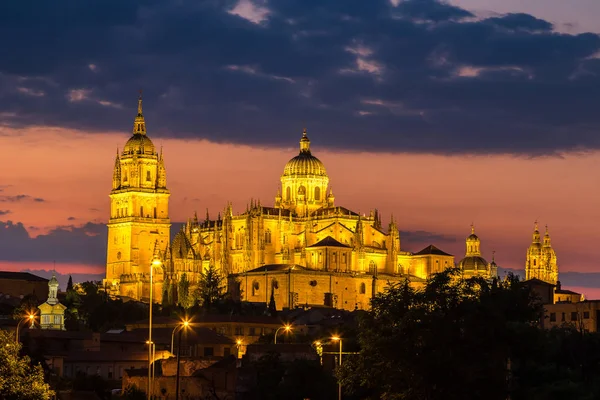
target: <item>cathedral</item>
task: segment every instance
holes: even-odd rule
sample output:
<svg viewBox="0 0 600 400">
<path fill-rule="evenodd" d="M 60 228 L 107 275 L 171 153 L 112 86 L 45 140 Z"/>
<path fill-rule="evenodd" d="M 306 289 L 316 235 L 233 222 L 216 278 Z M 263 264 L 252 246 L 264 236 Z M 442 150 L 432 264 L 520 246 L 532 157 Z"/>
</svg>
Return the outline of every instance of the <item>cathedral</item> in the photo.
<svg viewBox="0 0 600 400">
<path fill-rule="evenodd" d="M 338 204 L 331 189 L 325 166 L 312 152 L 311 143 L 306 130 L 301 135 L 298 154 L 285 165 L 280 180 L 280 188 L 271 206 L 252 200 L 243 213 L 235 213 L 232 204 L 228 204 L 212 220 L 208 212 L 203 220 L 193 215 L 170 242 L 169 196 L 164 159 L 148 136 L 140 96 L 132 134 L 121 151 L 117 150 L 113 173 L 108 239 L 105 288 L 113 294 L 138 300 L 149 301 L 151 281 L 153 302 L 175 301 L 177 285 L 184 275 L 192 289 L 197 286 L 203 271 L 213 267 L 226 279 L 229 293 L 239 300 L 265 303 L 274 302 L 278 309 L 321 305 L 351 310 L 367 308 L 371 297 L 392 283 L 407 279 L 415 286 L 422 285 L 430 275 L 454 267 L 454 256 L 431 245 L 416 253 L 402 250 L 398 227 L 393 219 L 385 228 L 377 209 L 362 215 Z M 487 263 L 481 256 L 479 239 L 473 229 L 466 242 L 467 249 L 465 257 L 459 264 L 464 276 L 496 277 L 497 271 L 496 262 Z M 546 253 L 540 252 L 539 256 L 532 255 L 534 266 L 540 265 Z"/>
</svg>

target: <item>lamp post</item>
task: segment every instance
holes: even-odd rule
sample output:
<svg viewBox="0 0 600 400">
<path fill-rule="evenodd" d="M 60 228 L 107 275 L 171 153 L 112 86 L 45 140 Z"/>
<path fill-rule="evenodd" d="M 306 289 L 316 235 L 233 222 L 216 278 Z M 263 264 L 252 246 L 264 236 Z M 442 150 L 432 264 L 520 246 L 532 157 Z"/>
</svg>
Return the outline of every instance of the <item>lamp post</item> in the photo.
<svg viewBox="0 0 600 400">
<path fill-rule="evenodd" d="M 152 361 L 151 368 L 151 385 L 152 391 L 153 393 L 154 384 L 153 386 L 155 375 L 155 344 L 154 342 L 146 341 L 146 345 L 147 343 L 151 349 L 151 357 Z"/>
<path fill-rule="evenodd" d="M 155 243 L 154 256 L 150 267 L 150 271 L 149 304 L 149 335 L 148 342 L 152 344 L 152 326 L 153 292 L 153 272 L 154 268 L 161 265 L 162 263 L 160 260 L 158 252 L 158 242 Z M 152 391 L 153 387 L 152 376 L 151 370 L 153 361 L 152 346 L 149 346 L 148 353 L 148 399 L 151 400 L 152 398 Z"/>
<path fill-rule="evenodd" d="M 181 343 L 181 339 L 183 330 L 187 328 L 189 324 L 188 321 L 184 321 L 178 335 L 177 363 L 176 374 L 176 389 L 175 400 L 179 400 L 179 391 L 180 371 L 180 359 Z"/>
<path fill-rule="evenodd" d="M 274 344 L 277 344 L 277 335 L 279 331 L 279 330 L 284 329 L 285 332 L 288 333 L 292 330 L 292 326 L 288 324 L 287 324 L 283 326 L 278 328 L 275 333 L 274 340 Z"/>
<path fill-rule="evenodd" d="M 31 321 L 31 325 L 33 326 L 35 315 L 33 314 L 29 314 L 28 316 L 20 320 L 17 325 L 16 332 L 16 343 L 18 346 L 19 342 L 19 329 L 21 324 L 26 321 Z"/>
<path fill-rule="evenodd" d="M 187 328 L 189 326 L 189 322 L 188 320 L 184 320 L 183 322 L 175 327 L 172 333 L 171 346 L 171 354 L 174 355 L 173 351 L 174 345 L 174 338 L 175 332 L 179 329 L 183 328 Z"/>
<path fill-rule="evenodd" d="M 237 339 L 236 342 L 236 349 L 237 353 L 236 355 L 236 359 L 239 359 L 240 357 L 241 347 L 243 343 L 242 339 Z"/>
<path fill-rule="evenodd" d="M 341 369 L 342 361 L 342 341 L 341 337 L 337 336 L 334 336 L 330 339 L 334 341 L 339 341 L 339 366 Z M 338 400 L 342 400 L 342 386 L 340 378 L 338 376 Z"/>
</svg>

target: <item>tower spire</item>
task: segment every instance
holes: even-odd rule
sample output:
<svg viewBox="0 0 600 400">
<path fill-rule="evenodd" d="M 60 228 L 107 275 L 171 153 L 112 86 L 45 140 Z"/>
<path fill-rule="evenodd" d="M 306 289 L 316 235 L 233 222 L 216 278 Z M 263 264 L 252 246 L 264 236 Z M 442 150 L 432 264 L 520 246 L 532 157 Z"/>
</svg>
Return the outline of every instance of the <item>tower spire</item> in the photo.
<svg viewBox="0 0 600 400">
<path fill-rule="evenodd" d="M 138 111 L 134 122 L 133 131 L 133 135 L 137 134 L 146 135 L 146 131 L 145 122 L 143 114 L 142 101 L 142 92 L 140 89 L 140 92 L 138 100 Z"/>
<path fill-rule="evenodd" d="M 307 129 L 305 128 L 304 127 L 302 137 L 300 141 L 300 152 L 301 154 L 305 153 L 310 154 L 310 141 L 307 135 Z"/>
</svg>

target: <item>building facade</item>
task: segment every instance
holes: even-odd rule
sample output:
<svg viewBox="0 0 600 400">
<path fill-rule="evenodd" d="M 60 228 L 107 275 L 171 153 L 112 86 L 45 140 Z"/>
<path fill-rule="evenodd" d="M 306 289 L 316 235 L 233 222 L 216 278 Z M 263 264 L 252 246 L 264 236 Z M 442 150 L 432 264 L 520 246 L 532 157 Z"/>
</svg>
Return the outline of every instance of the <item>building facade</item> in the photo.
<svg viewBox="0 0 600 400">
<path fill-rule="evenodd" d="M 54 274 L 49 282 L 48 281 L 49 292 L 47 301 L 37 307 L 40 311 L 40 325 L 41 329 L 61 330 L 65 330 L 65 317 L 64 317 L 66 306 L 60 303 L 57 296 L 58 296 L 59 283 Z"/>
</svg>

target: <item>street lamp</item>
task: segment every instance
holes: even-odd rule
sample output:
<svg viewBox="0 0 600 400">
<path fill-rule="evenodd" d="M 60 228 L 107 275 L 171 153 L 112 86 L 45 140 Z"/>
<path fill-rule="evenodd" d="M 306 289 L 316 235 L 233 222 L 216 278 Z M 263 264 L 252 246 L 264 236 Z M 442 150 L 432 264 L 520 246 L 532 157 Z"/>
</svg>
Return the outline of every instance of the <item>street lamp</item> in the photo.
<svg viewBox="0 0 600 400">
<path fill-rule="evenodd" d="M 292 326 L 289 324 L 287 324 L 283 326 L 278 328 L 275 333 L 274 340 L 274 344 L 277 344 L 277 335 L 279 331 L 279 330 L 284 329 L 285 333 L 289 333 L 292 329 Z"/>
<path fill-rule="evenodd" d="M 146 341 L 146 345 L 147 344 L 152 347 L 150 348 L 152 349 L 151 354 L 152 363 L 151 366 L 151 385 L 152 391 L 153 393 L 155 374 L 155 344 L 154 342 Z"/>
<path fill-rule="evenodd" d="M 183 330 L 187 329 L 189 325 L 189 321 L 184 321 L 179 331 L 178 338 L 177 366 L 176 371 L 176 389 L 175 400 L 179 400 L 179 394 L 180 362 L 180 361 L 181 339 Z"/>
<path fill-rule="evenodd" d="M 33 326 L 35 318 L 35 315 L 33 314 L 29 314 L 28 316 L 20 320 L 17 325 L 16 332 L 16 343 L 18 346 L 19 342 L 19 329 L 21 324 L 26 321 L 31 321 L 31 326 Z"/>
<path fill-rule="evenodd" d="M 150 268 L 150 275 L 149 302 L 149 335 L 148 342 L 152 344 L 152 320 L 153 298 L 153 271 L 155 267 L 160 267 L 162 263 L 159 257 L 158 248 L 158 241 L 156 241 L 155 246 L 154 252 L 154 256 Z M 151 400 L 152 396 L 151 368 L 152 358 L 152 348 L 153 347 L 149 346 L 148 363 L 148 399 Z"/>
<path fill-rule="evenodd" d="M 174 329 L 172 333 L 171 348 L 171 354 L 174 355 L 173 351 L 174 345 L 174 338 L 175 332 L 179 329 L 186 328 L 189 326 L 189 322 L 188 320 L 184 320 L 181 324 L 177 325 Z"/>
<path fill-rule="evenodd" d="M 236 341 L 236 351 L 237 349 L 236 359 L 239 359 L 240 357 L 241 347 L 243 343 L 242 339 L 238 338 Z"/>
<path fill-rule="evenodd" d="M 342 340 L 340 336 L 334 336 L 330 339 L 334 341 L 339 341 L 339 366 L 341 369 L 342 363 Z M 338 400 L 342 400 L 342 387 L 341 380 L 338 376 Z"/>
</svg>

